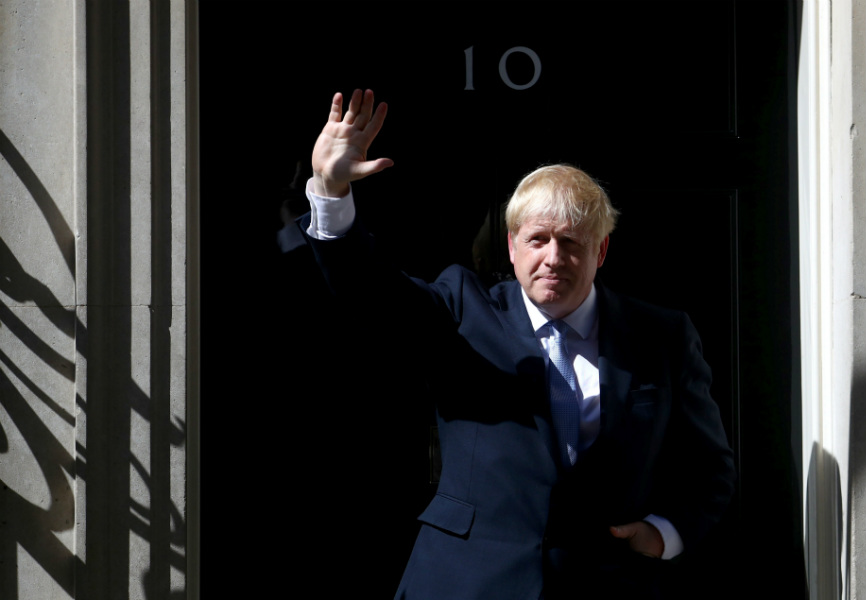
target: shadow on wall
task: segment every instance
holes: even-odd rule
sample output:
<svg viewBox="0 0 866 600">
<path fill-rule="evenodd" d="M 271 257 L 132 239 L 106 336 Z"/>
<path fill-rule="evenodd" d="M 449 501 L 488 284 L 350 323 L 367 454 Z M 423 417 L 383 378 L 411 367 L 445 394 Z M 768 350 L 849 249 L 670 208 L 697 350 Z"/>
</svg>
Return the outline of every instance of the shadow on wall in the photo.
<svg viewBox="0 0 866 600">
<path fill-rule="evenodd" d="M 33 571 L 38 568 L 71 598 L 82 588 L 75 573 L 86 573 L 85 561 L 74 553 L 69 533 L 77 525 L 73 481 L 86 482 L 88 499 L 106 495 L 105 488 L 119 489 L 112 474 L 135 472 L 150 496 L 148 506 L 130 495 L 129 476 L 119 477 L 126 484 L 121 502 L 101 504 L 108 510 L 102 522 L 77 524 L 88 538 L 74 543 L 92 555 L 112 552 L 111 548 L 128 548 L 133 534 L 153 547 L 155 540 L 167 540 L 162 551 L 152 549 L 149 570 L 141 574 L 146 598 L 166 598 L 164 583 L 170 568 L 185 571 L 186 526 L 180 509 L 169 501 L 169 472 L 156 472 L 154 456 L 167 455 L 170 448 L 184 444 L 185 423 L 168 421 L 167 411 L 156 411 L 154 393 L 148 394 L 133 381 L 131 371 L 115 374 L 126 393 L 110 397 L 115 407 L 113 417 L 129 423 L 133 413 L 161 434 L 151 436 L 148 458 L 134 456 L 127 436 L 106 435 L 110 429 L 91 428 L 91 435 L 102 439 L 103 453 L 87 452 L 92 437 L 77 440 L 74 456 L 70 450 L 76 435 L 76 410 L 88 414 L 88 402 L 77 396 L 74 410 L 65 398 L 75 380 L 74 351 L 86 362 L 88 330 L 73 308 L 64 307 L 48 286 L 28 273 L 5 241 L 0 240 L 0 290 L 14 305 L 0 304 L 0 465 L 0 571 L 0 597 L 7 600 L 19 599 L 26 583 L 27 594 L 54 587 Z M 29 193 L 47 223 L 67 267 L 75 277 L 74 235 L 54 200 L 8 137 L 0 130 L 0 153 Z M 50 325 L 38 332 L 16 307 L 38 310 Z M 153 369 L 151 389 L 168 390 L 170 371 Z M 113 589 L 112 598 L 128 597 L 129 577 L 114 573 L 123 582 Z M 108 522 L 124 527 L 105 527 Z M 129 286 L 129 273 L 122 285 Z M 27 554 L 30 564 L 21 561 Z M 154 378 L 165 379 L 161 385 Z M 114 590 L 123 590 L 119 597 Z"/>
<path fill-rule="evenodd" d="M 3 329 L 0 350 L 0 404 L 4 412 L 0 416 L 1 452 L 10 466 L 1 474 L 0 507 L 0 592 L 4 598 L 18 599 L 18 549 L 19 545 L 68 594 L 73 595 L 73 554 L 53 533 L 72 530 L 74 522 L 74 498 L 70 483 L 75 477 L 74 457 L 70 454 L 68 440 L 58 440 L 57 433 L 64 433 L 71 439 L 75 421 L 74 415 L 27 373 L 38 374 L 40 382 L 48 381 L 52 375 L 48 370 L 70 381 L 74 379 L 74 362 L 55 349 L 57 345 L 46 342 L 22 320 L 14 310 L 4 303 L 0 307 L 0 321 Z M 38 307 L 60 335 L 73 341 L 76 324 L 75 310 L 64 308 L 46 285 L 27 273 L 4 241 L 0 240 L 0 290 L 17 304 Z M 0 131 L 0 153 L 30 194 L 48 224 L 69 269 L 74 274 L 74 250 L 71 230 L 40 180 L 5 134 Z M 33 489 L 47 488 L 47 502 L 31 503 Z M 15 353 L 15 360 L 5 352 L 14 344 L 22 344 L 27 351 Z M 47 422 L 57 418 L 62 424 L 52 426 Z"/>
<path fill-rule="evenodd" d="M 832 455 L 816 443 L 813 443 L 809 464 L 806 498 L 806 524 L 805 533 L 806 565 L 811 598 L 841 598 L 842 583 L 841 553 L 843 541 L 843 529 L 840 476 L 838 463 Z"/>
<path fill-rule="evenodd" d="M 861 366 L 861 371 L 853 376 L 851 398 L 849 443 L 848 516 L 848 531 L 845 541 L 849 565 L 846 581 L 846 588 L 850 590 L 851 580 L 863 580 L 864 566 L 858 566 L 858 561 L 852 560 L 852 556 L 863 556 L 864 540 L 864 530 L 863 519 L 853 518 L 849 515 L 862 515 L 866 498 L 863 497 L 862 490 L 866 489 L 866 434 L 862 425 L 866 420 L 866 374 Z M 855 320 L 854 331 L 863 331 L 862 325 Z M 855 357 L 854 365 L 865 365 L 864 361 Z"/>
</svg>

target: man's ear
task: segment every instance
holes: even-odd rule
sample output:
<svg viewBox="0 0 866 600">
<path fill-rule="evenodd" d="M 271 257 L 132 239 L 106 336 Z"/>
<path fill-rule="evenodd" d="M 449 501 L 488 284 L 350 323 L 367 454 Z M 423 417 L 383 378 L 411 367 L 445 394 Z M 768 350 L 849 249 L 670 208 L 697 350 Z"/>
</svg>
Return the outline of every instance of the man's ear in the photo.
<svg viewBox="0 0 866 600">
<path fill-rule="evenodd" d="M 510 262 L 514 265 L 514 248 L 512 238 L 512 234 L 510 230 L 507 234 L 508 249 L 509 251 Z"/>
<path fill-rule="evenodd" d="M 603 265 L 607 252 L 609 244 L 609 235 L 604 237 L 599 246 L 599 251 L 598 255 L 597 268 L 599 268 Z"/>
</svg>

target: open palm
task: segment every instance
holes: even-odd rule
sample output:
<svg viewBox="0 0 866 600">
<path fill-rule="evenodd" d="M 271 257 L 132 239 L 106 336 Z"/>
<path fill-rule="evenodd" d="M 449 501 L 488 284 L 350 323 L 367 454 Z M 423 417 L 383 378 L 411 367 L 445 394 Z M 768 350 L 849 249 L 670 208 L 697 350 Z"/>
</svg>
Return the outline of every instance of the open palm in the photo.
<svg viewBox="0 0 866 600">
<path fill-rule="evenodd" d="M 343 97 L 339 92 L 334 95 L 327 123 L 318 138 L 314 147 L 312 158 L 315 192 L 320 195 L 330 197 L 343 197 L 349 192 L 349 183 L 378 172 L 392 165 L 393 161 L 386 158 L 367 160 L 368 149 L 380 131 L 387 112 L 387 105 L 381 102 L 374 111 L 374 96 L 372 90 L 354 90 L 345 115 L 343 115 Z"/>
</svg>

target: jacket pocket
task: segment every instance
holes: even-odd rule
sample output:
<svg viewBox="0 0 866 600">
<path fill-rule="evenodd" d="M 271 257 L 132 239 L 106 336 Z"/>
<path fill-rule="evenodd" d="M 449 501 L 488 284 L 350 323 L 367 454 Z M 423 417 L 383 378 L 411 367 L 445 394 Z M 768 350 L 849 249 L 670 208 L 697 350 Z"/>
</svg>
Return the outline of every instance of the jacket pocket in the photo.
<svg viewBox="0 0 866 600">
<path fill-rule="evenodd" d="M 630 400 L 632 405 L 648 404 L 657 402 L 660 395 L 660 389 L 656 387 L 643 387 L 645 388 L 630 390 L 629 392 Z"/>
<path fill-rule="evenodd" d="M 460 536 L 464 536 L 469 533 L 474 519 L 475 506 L 438 492 L 418 518 L 422 522 L 452 534 Z"/>
<path fill-rule="evenodd" d="M 629 392 L 628 411 L 632 418 L 641 420 L 652 419 L 656 414 L 657 408 L 663 397 L 667 396 L 667 389 L 652 387 L 645 387 L 647 388 L 632 390 Z"/>
</svg>

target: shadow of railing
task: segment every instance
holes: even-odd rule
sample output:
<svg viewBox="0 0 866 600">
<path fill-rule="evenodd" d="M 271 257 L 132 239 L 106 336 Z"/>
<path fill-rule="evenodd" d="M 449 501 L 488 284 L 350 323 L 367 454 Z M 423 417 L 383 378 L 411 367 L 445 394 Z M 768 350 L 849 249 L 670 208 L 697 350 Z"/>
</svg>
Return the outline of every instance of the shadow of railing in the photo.
<svg viewBox="0 0 866 600">
<path fill-rule="evenodd" d="M 14 600 L 20 596 L 20 586 L 40 586 L 39 582 L 20 580 L 18 559 L 19 547 L 29 555 L 59 587 L 73 598 L 75 590 L 73 550 L 53 534 L 72 530 L 76 521 L 74 481 L 86 482 L 88 494 L 95 494 L 115 480 L 110 469 L 103 481 L 86 476 L 93 468 L 85 445 L 77 445 L 77 461 L 70 450 L 74 427 L 82 423 L 54 392 L 43 389 L 39 382 L 50 378 L 30 374 L 51 371 L 74 385 L 76 360 L 71 356 L 77 348 L 78 360 L 87 360 L 87 347 L 80 342 L 91 336 L 73 308 L 63 306 L 48 286 L 27 273 L 6 242 L 0 238 L 0 291 L 15 303 L 0 303 L 0 321 L 8 338 L 17 341 L 14 348 L 0 348 L 0 405 L 9 419 L 5 427 L 0 419 L 0 450 L 14 466 L 6 470 L 0 496 L 0 541 L 4 558 L 0 566 L 0 590 L 4 599 Z M 155 573 L 163 570 L 167 581 L 169 567 L 184 573 L 185 526 L 182 511 L 170 501 L 170 493 L 161 493 L 160 501 L 149 507 L 129 497 L 124 503 L 128 509 L 120 518 L 129 522 L 125 531 L 113 535 L 112 548 L 129 546 L 128 536 L 133 533 L 147 542 L 164 539 L 164 552 L 151 560 L 150 570 L 141 574 L 144 587 L 154 589 L 147 597 L 168 597 L 154 592 L 160 583 Z M 138 414 L 151 424 L 158 447 L 150 447 L 152 467 L 160 467 L 151 471 L 132 453 L 129 444 L 112 444 L 110 454 L 120 459 L 113 464 L 134 470 L 149 490 L 168 490 L 167 476 L 154 475 L 167 469 L 168 448 L 184 445 L 185 422 L 172 422 L 168 412 L 155 407 L 153 398 L 136 385 L 127 370 L 125 412 Z M 38 206 L 44 218 L 56 221 L 51 229 L 59 248 L 67 237 L 60 211 L 32 171 L 5 135 L 0 131 L 0 152 L 18 174 L 23 170 L 26 176 L 21 179 L 31 196 L 39 198 Z M 68 354 L 58 349 L 62 342 L 44 340 L 20 314 L 19 308 L 36 309 L 51 323 L 53 336 L 73 342 Z M 169 374 L 164 360 L 154 358 L 152 385 L 156 382 L 161 394 L 167 395 Z M 90 429 L 90 435 L 107 438 L 109 432 Z M 79 397 L 78 409 L 87 414 L 87 403 Z M 64 255 L 66 266 L 74 265 L 74 256 Z M 154 412 L 159 412 L 162 426 L 154 424 Z M 92 531 L 92 525 L 85 523 L 84 531 Z M 45 501 L 34 502 L 34 494 Z M 160 356 L 169 356 L 163 347 Z M 161 325 L 166 330 L 170 321 Z"/>
<path fill-rule="evenodd" d="M 10 466 L 1 474 L 0 517 L 3 562 L 0 566 L 0 593 L 11 600 L 19 598 L 19 547 L 32 557 L 56 583 L 69 594 L 73 594 L 73 553 L 54 533 L 72 530 L 75 521 L 74 498 L 71 483 L 76 476 L 70 445 L 57 437 L 64 426 L 70 442 L 76 419 L 55 395 L 43 389 L 29 373 L 39 374 L 39 382 L 51 381 L 49 370 L 71 383 L 75 378 L 74 345 L 70 344 L 69 355 L 57 350 L 58 342 L 49 343 L 33 330 L 22 316 L 21 309 L 36 308 L 52 324 L 54 336 L 74 340 L 75 312 L 73 308 L 64 307 L 47 285 L 28 274 L 4 240 L 0 239 L 0 291 L 13 301 L 13 307 L 0 302 L 0 323 L 6 332 L 0 352 L 0 405 L 9 421 L 0 420 L 0 435 L 5 442 L 0 452 L 7 455 Z M 0 130 L 0 153 L 24 186 L 48 225 L 67 268 L 74 274 L 74 250 L 71 232 L 61 212 L 36 174 L 5 134 Z"/>
<path fill-rule="evenodd" d="M 30 195 L 36 206 L 40 210 L 56 241 L 64 261 L 71 274 L 75 276 L 74 243 L 73 233 L 60 210 L 35 172 L 5 134 L 0 129 L 0 152 Z M 4 264 L 4 278 L 6 276 Z"/>
<path fill-rule="evenodd" d="M 61 589 L 70 597 L 125 599 L 139 580 L 144 598 L 161 599 L 181 597 L 186 570 L 186 510 L 173 499 L 186 497 L 171 474 L 177 460 L 172 453 L 184 446 L 187 437 L 182 405 L 172 406 L 172 326 L 182 331 L 172 300 L 172 257 L 170 91 L 168 80 L 169 22 L 168 2 L 152 2 L 150 8 L 152 57 L 151 247 L 148 256 L 152 275 L 149 306 L 133 306 L 131 287 L 135 275 L 131 252 L 132 200 L 130 180 L 130 7 L 121 2 L 87 6 L 88 80 L 87 305 L 65 306 L 48 284 L 27 272 L 21 251 L 0 240 L 0 352 L 0 464 L 7 463 L 0 471 L 0 598 L 15 600 L 37 589 Z M 45 219 L 51 238 L 29 241 L 28 253 L 36 246 L 44 257 L 59 249 L 58 267 L 76 276 L 75 237 L 60 207 L 12 141 L 0 130 L 0 153 L 26 190 L 33 207 L 24 218 Z M 133 352 L 147 364 L 132 364 Z M 23 552 L 30 556 L 27 567 L 20 561 Z M 149 323 L 149 330 L 141 331 L 140 323 Z"/>
</svg>

